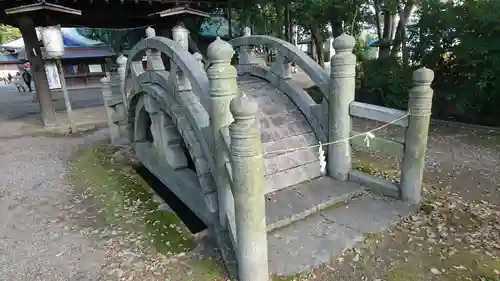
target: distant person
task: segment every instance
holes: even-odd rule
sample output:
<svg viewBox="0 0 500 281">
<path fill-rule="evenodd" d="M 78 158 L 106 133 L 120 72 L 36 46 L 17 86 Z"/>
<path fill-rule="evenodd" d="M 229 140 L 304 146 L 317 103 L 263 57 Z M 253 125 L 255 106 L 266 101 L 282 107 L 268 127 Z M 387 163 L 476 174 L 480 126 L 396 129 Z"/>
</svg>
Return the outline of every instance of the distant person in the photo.
<svg viewBox="0 0 500 281">
<path fill-rule="evenodd" d="M 13 76 L 13 82 L 17 88 L 18 92 L 26 92 L 25 83 L 24 83 L 20 72 L 17 72 L 15 76 L 14 78 Z"/>
<path fill-rule="evenodd" d="M 28 88 L 29 92 L 32 92 L 32 88 L 31 84 L 32 80 L 32 76 L 31 72 L 27 69 L 25 69 L 22 74 L 22 78 Z"/>
<path fill-rule="evenodd" d="M 1 73 L 0 74 L 0 79 L 3 83 L 4 81 L 4 84 L 7 84 L 6 80 L 7 81 L 3 72 Z"/>
<path fill-rule="evenodd" d="M 12 77 L 11 73 L 8 73 L 8 83 L 11 84 L 12 82 L 13 77 Z"/>
</svg>

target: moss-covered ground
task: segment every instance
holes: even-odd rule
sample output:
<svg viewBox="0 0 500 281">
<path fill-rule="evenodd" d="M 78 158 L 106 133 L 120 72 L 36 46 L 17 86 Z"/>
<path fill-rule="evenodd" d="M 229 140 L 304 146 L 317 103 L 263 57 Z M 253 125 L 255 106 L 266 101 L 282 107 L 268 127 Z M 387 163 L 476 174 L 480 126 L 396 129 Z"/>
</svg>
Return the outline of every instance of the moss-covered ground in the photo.
<svg viewBox="0 0 500 281">
<path fill-rule="evenodd" d="M 365 242 L 326 265 L 306 273 L 288 277 L 274 276 L 273 281 L 351 280 L 396 281 L 426 281 L 430 280 L 451 281 L 469 280 L 474 281 L 500 281 L 500 209 L 498 205 L 485 200 L 479 201 L 467 200 L 441 181 L 426 180 L 425 200 L 419 213 L 406 219 L 389 231 L 367 235 Z M 72 175 L 84 198 L 89 201 L 96 213 L 94 225 L 97 238 L 103 240 L 103 248 L 108 254 L 109 264 L 103 265 L 103 280 L 227 280 L 225 272 L 220 265 L 217 255 L 203 255 L 196 248 L 197 242 L 175 214 L 158 211 L 158 206 L 145 183 L 131 166 L 114 160 L 115 150 L 105 145 L 99 145 L 82 151 L 73 158 Z M 355 169 L 389 179 L 397 177 L 396 170 L 393 166 L 394 160 L 356 152 Z"/>
</svg>

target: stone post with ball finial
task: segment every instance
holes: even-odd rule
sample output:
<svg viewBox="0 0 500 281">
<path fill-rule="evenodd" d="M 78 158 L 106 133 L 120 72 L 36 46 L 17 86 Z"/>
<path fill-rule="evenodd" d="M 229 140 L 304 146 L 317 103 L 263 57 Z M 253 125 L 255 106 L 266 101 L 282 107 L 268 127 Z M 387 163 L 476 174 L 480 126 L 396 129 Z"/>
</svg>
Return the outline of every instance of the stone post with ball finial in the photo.
<svg viewBox="0 0 500 281">
<path fill-rule="evenodd" d="M 265 281 L 269 279 L 268 269 L 267 238 L 264 178 L 264 162 L 259 118 L 257 118 L 258 104 L 243 94 L 231 101 L 230 110 L 235 121 L 229 127 L 231 142 L 230 146 L 233 181 L 232 189 L 234 200 L 237 245 L 238 275 L 240 281 Z"/>
<path fill-rule="evenodd" d="M 351 163 L 352 159 L 350 142 L 349 139 L 351 131 L 351 118 L 349 110 L 350 104 L 355 98 L 356 57 L 352 52 L 355 42 L 355 38 L 345 33 L 334 39 L 335 54 L 331 59 L 330 92 L 328 115 L 328 141 L 335 143 L 328 146 L 328 158 L 327 166 L 328 174 L 332 177 L 344 181 L 348 180 L 348 174 L 351 169 Z"/>
</svg>

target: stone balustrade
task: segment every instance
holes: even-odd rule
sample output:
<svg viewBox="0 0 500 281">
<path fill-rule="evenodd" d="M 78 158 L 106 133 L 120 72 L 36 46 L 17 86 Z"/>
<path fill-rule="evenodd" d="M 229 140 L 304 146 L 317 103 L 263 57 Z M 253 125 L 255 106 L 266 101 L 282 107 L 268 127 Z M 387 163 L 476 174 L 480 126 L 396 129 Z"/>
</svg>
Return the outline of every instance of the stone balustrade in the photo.
<svg viewBox="0 0 500 281">
<path fill-rule="evenodd" d="M 193 132 L 193 144 L 198 138 L 201 153 L 209 156 L 204 160 L 203 177 L 212 176 L 216 192 L 208 188 L 202 191 L 213 196 L 209 209 L 214 211 L 214 218 L 206 217 L 215 229 L 222 229 L 232 240 L 232 247 L 236 255 L 239 281 L 268 281 L 266 212 L 265 199 L 266 190 L 262 135 L 257 110 L 263 104 L 258 104 L 238 88 L 237 74 L 250 74 L 262 78 L 286 94 L 307 119 L 318 140 L 324 142 L 335 142 L 326 148 L 328 158 L 327 175 L 341 181 L 354 181 L 384 194 L 396 197 L 415 205 L 419 205 L 432 97 L 431 82 L 434 74 L 429 69 L 419 69 L 414 74 L 414 86 L 410 93 L 408 113 L 398 110 L 354 102 L 356 57 L 352 52 L 355 42 L 353 37 L 344 34 L 334 40 L 335 55 L 331 59 L 331 76 L 305 54 L 289 43 L 279 39 L 266 36 L 253 36 L 246 29 L 245 36 L 226 42 L 218 38 L 208 46 L 207 54 L 210 64 L 205 72 L 200 54 L 190 54 L 187 50 L 187 30 L 183 27 L 177 27 L 172 30 L 174 41 L 155 36 L 148 28 L 148 37 L 133 48 L 131 60 L 137 59 L 141 50 L 147 50 L 148 70 L 134 79 L 149 82 L 144 86 L 137 86 L 136 95 L 146 94 L 155 98 L 147 100 L 150 110 L 153 103 L 158 103 L 155 111 L 148 110 L 149 117 L 172 112 L 179 115 L 172 127 L 180 122 L 180 113 L 186 115 L 187 124 Z M 388 151 L 396 152 L 402 159 L 401 181 L 397 185 L 351 169 L 351 146 L 359 142 L 359 137 L 353 137 L 351 117 L 360 117 L 393 124 L 406 128 L 405 139 Z M 125 109 L 123 101 L 129 99 L 133 101 L 135 97 L 127 97 L 123 85 L 121 98 L 112 94 L 107 78 L 103 78 L 103 91 L 112 139 L 112 143 L 116 143 L 120 130 L 115 116 L 121 116 Z M 290 63 L 293 63 L 306 72 L 319 88 L 324 97 L 322 105 L 316 104 L 307 93 L 295 84 L 291 78 Z M 269 44 L 277 49 L 277 59 L 269 68 L 256 61 L 253 46 Z M 163 64 L 158 64 L 161 52 L 170 55 L 170 70 L 166 71 Z M 230 65 L 235 47 L 239 49 L 239 66 Z M 124 80 L 131 63 L 121 58 L 127 69 L 123 73 Z M 129 110 L 130 116 L 136 118 L 133 112 Z M 167 110 L 171 104 L 179 104 Z"/>
</svg>

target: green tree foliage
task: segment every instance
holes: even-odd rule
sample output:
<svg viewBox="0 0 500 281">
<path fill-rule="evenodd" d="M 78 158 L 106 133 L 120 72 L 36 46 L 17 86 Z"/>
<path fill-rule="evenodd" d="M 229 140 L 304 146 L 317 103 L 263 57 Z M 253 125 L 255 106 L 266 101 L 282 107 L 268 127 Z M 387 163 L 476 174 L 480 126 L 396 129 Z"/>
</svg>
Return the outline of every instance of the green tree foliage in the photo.
<svg viewBox="0 0 500 281">
<path fill-rule="evenodd" d="M 500 8 L 500 2 L 495 0 L 467 0 L 458 5 L 433 1 L 422 8 L 422 14 L 426 13 L 419 26 L 422 40 L 419 56 L 423 63 L 436 71 L 435 89 L 443 93 L 437 97 L 437 101 L 447 106 L 454 105 L 448 115 L 457 115 L 465 121 L 493 124 L 499 124 L 500 113 L 497 108 L 500 103 L 500 41 L 498 36 L 500 29 L 500 19 L 497 12 Z"/>
<path fill-rule="evenodd" d="M 0 44 L 3 44 L 17 39 L 21 37 L 21 34 L 19 29 L 8 25 L 1 24 L 0 27 Z"/>
<path fill-rule="evenodd" d="M 92 39 L 101 41 L 110 46 L 115 52 L 122 53 L 126 50 L 131 48 L 145 36 L 145 28 L 133 29 L 119 29 L 115 30 L 111 29 L 87 28 L 80 28 L 79 31 L 82 35 Z"/>
<path fill-rule="evenodd" d="M 361 83 L 364 93 L 364 99 L 389 106 L 405 108 L 405 102 L 411 82 L 410 74 L 416 67 L 425 66 L 435 71 L 435 78 L 433 85 L 435 92 L 433 112 L 435 117 L 488 125 L 500 125 L 500 112 L 496 109 L 500 101 L 500 41 L 498 37 L 500 26 L 500 19 L 496 13 L 500 8 L 500 2 L 493 0 L 466 0 L 455 3 L 450 1 L 428 0 L 420 3 L 417 11 L 418 21 L 408 26 L 408 34 L 406 46 L 410 61 L 404 62 L 395 57 L 382 57 L 376 62 L 362 62 L 362 72 Z"/>
</svg>

